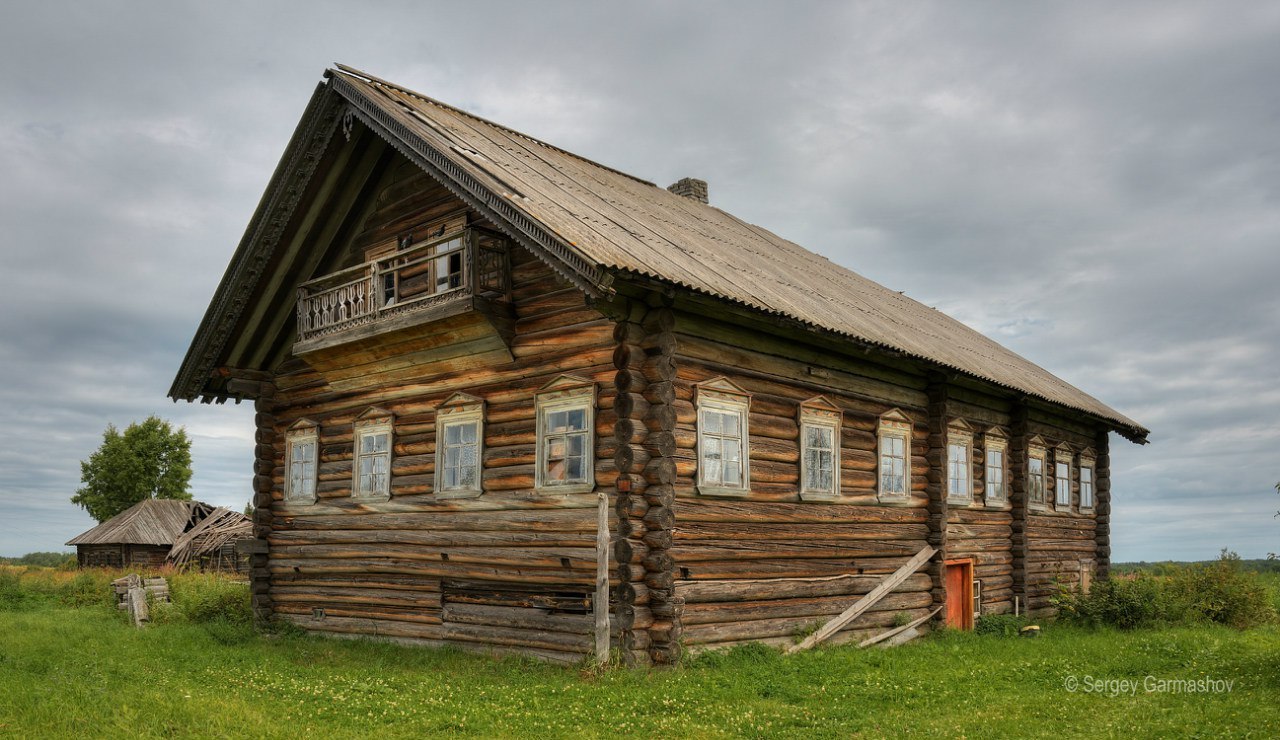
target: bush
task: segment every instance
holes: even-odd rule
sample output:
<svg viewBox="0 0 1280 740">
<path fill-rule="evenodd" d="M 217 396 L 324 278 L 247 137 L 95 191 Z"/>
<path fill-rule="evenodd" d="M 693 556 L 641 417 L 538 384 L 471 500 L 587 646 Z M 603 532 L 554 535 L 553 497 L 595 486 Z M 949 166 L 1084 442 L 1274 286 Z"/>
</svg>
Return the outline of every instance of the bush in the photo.
<svg viewBox="0 0 1280 740">
<path fill-rule="evenodd" d="M 992 614 L 982 616 L 978 619 L 974 629 L 976 634 L 995 635 L 1005 637 L 1017 637 L 1021 628 L 1029 623 L 1025 616 L 1008 614 Z"/>
<path fill-rule="evenodd" d="M 1209 564 L 1194 565 L 1182 569 L 1170 576 L 1169 585 L 1176 598 L 1185 603 L 1188 609 L 1203 620 L 1243 629 L 1273 621 L 1276 616 L 1269 591 L 1258 575 L 1244 570 L 1240 558 L 1234 553 L 1223 550 L 1219 560 Z"/>
<path fill-rule="evenodd" d="M 1088 594 L 1063 589 L 1053 600 L 1060 619 L 1092 626 L 1110 626 L 1127 629 L 1173 624 L 1216 623 L 1242 629 L 1273 621 L 1276 615 L 1268 589 L 1257 574 L 1244 571 L 1237 555 L 1224 550 L 1220 559 L 1212 563 L 1187 566 L 1165 567 L 1159 576 L 1139 572 L 1130 578 L 1110 579 L 1095 583 Z"/>
<path fill-rule="evenodd" d="M 248 585 L 244 582 L 213 574 L 178 574 L 169 577 L 171 603 L 154 604 L 152 611 L 152 621 L 159 624 L 184 622 L 198 624 L 222 623 L 240 626 L 250 626 L 253 621 Z"/>
</svg>

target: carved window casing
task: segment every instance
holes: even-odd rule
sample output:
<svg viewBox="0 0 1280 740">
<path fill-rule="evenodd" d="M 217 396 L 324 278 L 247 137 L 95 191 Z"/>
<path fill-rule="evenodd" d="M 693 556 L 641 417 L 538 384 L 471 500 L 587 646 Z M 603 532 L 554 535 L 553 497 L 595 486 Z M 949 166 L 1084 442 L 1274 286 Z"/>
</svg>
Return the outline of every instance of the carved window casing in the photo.
<svg viewBox="0 0 1280 740">
<path fill-rule="evenodd" d="M 1055 495 L 1054 499 L 1055 509 L 1062 510 L 1070 510 L 1071 500 L 1071 465 L 1074 451 L 1064 443 L 1054 448 L 1054 484 Z"/>
<path fill-rule="evenodd" d="M 984 446 L 984 462 L 985 500 L 988 505 L 1002 503 L 1007 500 L 1007 455 L 1008 439 L 999 428 L 993 427 L 984 434 L 983 442 Z"/>
<path fill-rule="evenodd" d="M 1028 441 L 1027 454 L 1027 503 L 1033 507 L 1043 508 L 1047 505 L 1046 494 L 1046 464 L 1047 450 L 1042 440 L 1037 436 Z"/>
<path fill-rule="evenodd" d="M 697 470 L 698 492 L 704 495 L 745 496 L 750 490 L 749 418 L 750 394 L 725 378 L 717 378 L 700 384 L 696 388 L 698 465 Z"/>
<path fill-rule="evenodd" d="M 800 403 L 798 421 L 800 437 L 800 497 L 804 500 L 834 499 L 840 495 L 840 469 L 842 411 L 825 397 L 819 396 Z"/>
<path fill-rule="evenodd" d="M 973 500 L 972 458 L 973 438 L 973 429 L 961 419 L 956 419 L 948 426 L 947 435 L 947 498 L 952 501 L 967 503 Z"/>
<path fill-rule="evenodd" d="M 896 408 L 880 416 L 877 432 L 878 460 L 877 481 L 877 493 L 881 500 L 906 499 L 911 488 L 911 449 L 912 421 Z"/>
<path fill-rule="evenodd" d="M 535 474 L 535 489 L 544 493 L 574 493 L 591 491 L 595 488 L 594 467 L 595 448 L 594 440 L 595 384 L 587 380 L 568 375 L 557 378 L 537 393 L 536 408 L 537 442 L 537 462 Z"/>
<path fill-rule="evenodd" d="M 313 421 L 302 419 L 290 426 L 286 433 L 286 476 L 284 488 L 284 501 L 290 504 L 306 504 L 315 503 L 317 496 L 316 491 L 318 472 L 318 425 Z"/>
<path fill-rule="evenodd" d="M 484 428 L 484 400 L 462 393 L 455 393 L 443 402 L 437 411 L 436 428 L 435 492 L 437 498 L 469 498 L 482 495 L 482 467 Z"/>
<path fill-rule="evenodd" d="M 1080 453 L 1079 469 L 1080 481 L 1080 493 L 1079 506 L 1081 510 L 1086 511 L 1093 510 L 1095 506 L 1096 488 L 1095 472 L 1096 468 L 1096 459 L 1092 450 L 1085 450 Z"/>
<path fill-rule="evenodd" d="M 354 426 L 353 483 L 352 498 L 368 500 L 387 500 L 390 496 L 390 486 L 393 439 L 393 415 L 388 411 L 372 407 L 357 417 Z"/>
</svg>

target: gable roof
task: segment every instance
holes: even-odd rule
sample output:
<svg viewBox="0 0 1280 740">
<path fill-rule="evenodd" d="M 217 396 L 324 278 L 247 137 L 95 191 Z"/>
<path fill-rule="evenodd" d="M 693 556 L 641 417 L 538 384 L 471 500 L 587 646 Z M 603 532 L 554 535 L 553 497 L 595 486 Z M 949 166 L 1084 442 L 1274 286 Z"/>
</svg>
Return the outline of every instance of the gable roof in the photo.
<svg viewBox="0 0 1280 740">
<path fill-rule="evenodd" d="M 614 275 L 644 276 L 918 359 L 1104 419 L 1130 438 L 1142 442 L 1148 431 L 1136 422 L 960 322 L 718 208 L 687 198 L 376 77 L 340 65 L 327 73 L 329 89 L 366 125 L 464 200 L 507 229 L 512 236 L 588 293 L 607 294 Z M 189 399 L 200 393 L 193 382 L 209 375 L 211 362 L 201 377 L 190 372 L 199 334 L 170 395 Z M 223 284 L 213 305 L 226 304 Z M 319 108 L 314 98 L 309 113 Z"/>
<path fill-rule="evenodd" d="M 171 546 L 192 523 L 201 520 L 213 510 L 209 505 L 196 501 L 187 501 L 164 499 L 145 499 L 128 509 L 68 541 L 65 545 L 116 544 L 155 545 Z"/>
</svg>

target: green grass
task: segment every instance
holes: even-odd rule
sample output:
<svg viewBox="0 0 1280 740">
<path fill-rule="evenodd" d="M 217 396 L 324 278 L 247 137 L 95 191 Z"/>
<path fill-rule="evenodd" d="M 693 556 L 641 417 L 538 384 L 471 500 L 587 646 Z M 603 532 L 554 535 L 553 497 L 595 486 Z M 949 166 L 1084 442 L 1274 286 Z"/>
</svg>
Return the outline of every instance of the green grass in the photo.
<svg viewBox="0 0 1280 740">
<path fill-rule="evenodd" d="M 1039 640 L 950 633 L 891 650 L 825 649 L 786 658 L 760 647 L 704 657 L 677 671 L 612 670 L 598 675 L 586 670 L 370 642 L 254 634 L 248 627 L 221 621 L 199 624 L 177 622 L 135 631 L 107 606 L 47 607 L 0 611 L 0 734 L 22 737 L 236 737 L 409 737 L 463 735 L 491 737 L 730 736 L 876 737 L 899 736 L 1275 737 L 1280 734 L 1280 628 L 1270 626 L 1243 632 L 1215 626 L 1121 633 L 1048 626 Z M 1069 678 L 1142 680 L 1146 676 L 1177 679 L 1218 678 L 1235 682 L 1230 692 L 1197 694 L 1148 693 L 1114 696 L 1064 688 Z"/>
</svg>

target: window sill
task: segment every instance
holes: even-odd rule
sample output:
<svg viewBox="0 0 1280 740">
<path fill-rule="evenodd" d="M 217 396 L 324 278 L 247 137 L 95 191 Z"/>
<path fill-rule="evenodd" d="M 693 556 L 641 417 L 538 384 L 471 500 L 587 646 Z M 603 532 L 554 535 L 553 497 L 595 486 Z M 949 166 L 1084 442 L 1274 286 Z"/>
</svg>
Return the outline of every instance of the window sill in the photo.
<svg viewBox="0 0 1280 740">
<path fill-rule="evenodd" d="M 840 494 L 835 492 L 819 491 L 800 491 L 799 495 L 800 501 L 815 502 L 828 502 L 840 500 Z"/>
<path fill-rule="evenodd" d="M 298 497 L 294 498 L 287 498 L 282 500 L 283 506 L 308 506 L 313 505 L 317 502 L 317 497 Z"/>
<path fill-rule="evenodd" d="M 699 485 L 697 488 L 698 493 L 703 496 L 727 498 L 746 498 L 751 492 L 749 488 L 740 488 L 717 486 Z"/>
<path fill-rule="evenodd" d="M 543 485 L 535 487 L 535 493 L 543 495 L 559 495 L 579 493 L 585 493 L 593 491 L 596 487 L 594 482 L 585 482 L 580 483 L 557 485 Z"/>
<path fill-rule="evenodd" d="M 440 500 L 466 499 L 477 498 L 482 495 L 483 491 L 478 489 L 463 489 L 457 490 L 439 491 L 435 492 L 435 499 Z"/>
<path fill-rule="evenodd" d="M 354 494 L 350 497 L 352 501 L 362 503 L 377 503 L 389 501 L 391 497 L 389 493 L 384 494 L 360 495 Z"/>
</svg>

